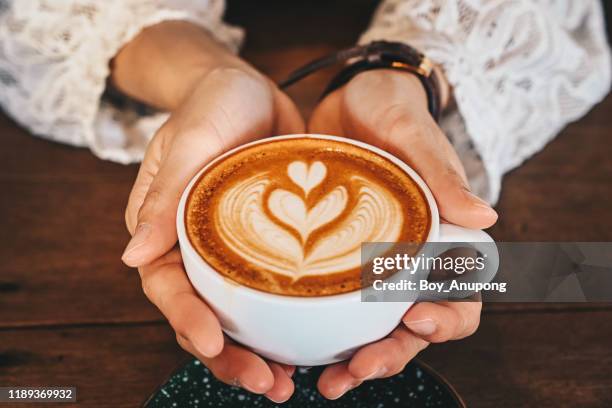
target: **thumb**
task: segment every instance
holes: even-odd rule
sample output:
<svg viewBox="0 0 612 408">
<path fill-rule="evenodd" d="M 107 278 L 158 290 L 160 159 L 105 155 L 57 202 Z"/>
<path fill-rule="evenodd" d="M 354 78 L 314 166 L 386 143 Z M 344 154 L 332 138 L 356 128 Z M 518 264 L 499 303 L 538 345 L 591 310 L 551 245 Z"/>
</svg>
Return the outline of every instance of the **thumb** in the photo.
<svg viewBox="0 0 612 408">
<path fill-rule="evenodd" d="M 480 229 L 488 228 L 494 224 L 498 217 L 497 213 L 493 210 L 489 204 L 471 192 L 469 188 L 457 171 L 451 167 L 440 167 L 438 174 L 432 174 L 424 177 L 434 196 L 438 205 L 441 217 L 451 223 L 469 228 Z"/>
<path fill-rule="evenodd" d="M 336 91 L 328 95 L 316 106 L 311 115 L 308 124 L 308 129 L 309 133 L 320 134 L 326 134 L 340 136 L 345 136 L 346 134 L 344 127 L 341 121 L 340 108 L 342 95 L 340 91 Z"/>
<path fill-rule="evenodd" d="M 274 128 L 278 135 L 293 134 L 300 134 L 306 131 L 304 120 L 295 104 L 285 93 L 278 89 L 275 89 L 275 101 L 276 121 Z"/>
<path fill-rule="evenodd" d="M 482 229 L 492 226 L 498 218 L 497 214 L 490 205 L 470 191 L 462 165 L 451 144 L 435 123 L 430 123 L 426 121 L 415 128 L 414 122 L 408 123 L 403 126 L 396 126 L 389 138 L 389 147 L 404 160 L 408 162 L 423 178 L 431 190 L 437 202 L 441 217 L 451 223 L 469 228 Z"/>
<path fill-rule="evenodd" d="M 122 256 L 123 262 L 132 267 L 138 267 L 149 263 L 161 256 L 171 249 L 177 243 L 176 220 L 176 214 L 181 195 L 190 179 L 195 175 L 202 165 L 223 151 L 226 147 L 221 145 L 217 137 L 206 138 L 206 142 L 175 144 L 166 157 L 151 182 L 137 213 L 133 235 Z"/>
</svg>

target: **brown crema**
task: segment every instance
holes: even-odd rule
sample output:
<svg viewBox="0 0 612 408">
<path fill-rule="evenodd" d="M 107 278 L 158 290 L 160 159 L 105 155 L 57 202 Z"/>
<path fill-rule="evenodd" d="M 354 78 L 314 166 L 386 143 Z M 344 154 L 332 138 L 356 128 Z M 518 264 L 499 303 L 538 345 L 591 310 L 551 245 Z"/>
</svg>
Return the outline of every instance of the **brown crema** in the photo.
<svg viewBox="0 0 612 408">
<path fill-rule="evenodd" d="M 361 287 L 360 242 L 425 242 L 430 229 L 431 217 L 426 197 L 414 180 L 393 162 L 369 150 L 341 141 L 304 137 L 268 141 L 241 149 L 213 164 L 197 179 L 186 202 L 185 223 L 188 238 L 201 257 L 221 275 L 239 284 L 268 293 L 304 297 L 333 295 L 357 290 Z"/>
</svg>

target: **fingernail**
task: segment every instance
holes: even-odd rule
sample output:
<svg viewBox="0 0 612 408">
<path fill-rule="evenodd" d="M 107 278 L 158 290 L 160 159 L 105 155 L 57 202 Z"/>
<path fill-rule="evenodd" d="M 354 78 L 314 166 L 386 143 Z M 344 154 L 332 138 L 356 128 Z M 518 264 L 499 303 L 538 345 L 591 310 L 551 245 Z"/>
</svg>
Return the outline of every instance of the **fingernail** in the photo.
<svg viewBox="0 0 612 408">
<path fill-rule="evenodd" d="M 379 378 L 386 374 L 387 370 L 387 368 L 383 366 L 378 368 L 374 371 L 368 375 L 363 378 L 362 380 L 370 380 Z"/>
<path fill-rule="evenodd" d="M 350 385 L 346 385 L 340 392 L 337 396 L 328 398 L 331 400 L 335 400 L 338 399 L 344 395 L 350 388 Z"/>
<path fill-rule="evenodd" d="M 242 388 L 250 392 L 259 394 L 255 390 L 247 384 L 241 382 L 239 378 L 235 377 L 236 378 L 232 378 L 229 383 L 233 386 Z"/>
<path fill-rule="evenodd" d="M 334 400 L 338 399 L 341 397 L 349 391 L 354 388 L 358 386 L 363 382 L 361 381 L 357 381 L 359 382 L 355 382 L 345 385 L 341 392 L 335 397 L 329 399 Z"/>
<path fill-rule="evenodd" d="M 425 336 L 433 334 L 436 330 L 436 323 L 431 319 L 424 319 L 420 320 L 404 322 L 409 329 L 416 334 L 420 335 Z"/>
<path fill-rule="evenodd" d="M 481 198 L 470 191 L 466 189 L 465 191 L 468 196 L 471 200 L 475 206 L 485 209 L 491 212 L 496 213 L 494 209 L 485 201 Z"/>
<path fill-rule="evenodd" d="M 240 387 L 252 393 L 259 394 L 263 393 L 260 391 L 256 390 L 256 387 L 248 384 L 236 377 L 230 380 L 230 384 L 233 386 Z"/>
<path fill-rule="evenodd" d="M 139 261 L 138 250 L 146 241 L 150 233 L 151 229 L 150 225 L 145 223 L 146 224 L 139 224 L 137 227 L 133 236 L 129 242 L 122 256 L 122 259 L 126 264 L 131 265 L 135 264 Z"/>
<path fill-rule="evenodd" d="M 266 395 L 267 398 L 273 402 L 279 404 L 286 402 L 289 398 L 287 398 L 283 400 L 276 400 L 274 399 L 270 396 Z"/>
<path fill-rule="evenodd" d="M 192 344 L 196 351 L 201 355 L 205 357 L 209 358 L 213 357 L 212 353 L 205 347 L 203 347 L 196 342 L 194 341 L 193 340 Z"/>
<path fill-rule="evenodd" d="M 240 386 L 248 391 L 256 394 L 260 394 L 261 392 L 255 390 L 255 387 L 253 387 L 247 384 L 239 382 L 239 386 Z"/>
<path fill-rule="evenodd" d="M 476 204 L 484 205 L 485 206 L 490 207 L 490 205 L 485 201 L 481 198 L 466 188 L 465 190 L 464 190 L 471 200 Z"/>
</svg>

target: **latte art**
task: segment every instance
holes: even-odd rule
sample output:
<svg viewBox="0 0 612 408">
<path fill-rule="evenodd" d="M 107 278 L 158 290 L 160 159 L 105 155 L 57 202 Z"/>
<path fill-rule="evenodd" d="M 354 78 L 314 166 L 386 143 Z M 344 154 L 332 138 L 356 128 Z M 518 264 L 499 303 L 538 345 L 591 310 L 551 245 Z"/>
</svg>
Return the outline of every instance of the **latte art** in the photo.
<svg viewBox="0 0 612 408">
<path fill-rule="evenodd" d="M 240 150 L 214 165 L 201 176 L 188 199 L 185 220 L 189 238 L 200 255 L 220 273 L 237 282 L 267 292 L 300 296 L 318 296 L 345 292 L 360 288 L 361 243 L 369 242 L 424 241 L 429 230 L 429 211 L 421 191 L 411 178 L 391 162 L 370 151 L 343 142 L 305 138 L 267 142 Z"/>
<path fill-rule="evenodd" d="M 306 275 L 321 275 L 337 273 L 359 267 L 361 258 L 360 249 L 361 243 L 374 241 L 395 242 L 399 237 L 403 220 L 402 207 L 394 196 L 383 188 L 360 176 L 351 176 L 349 181 L 357 195 L 353 206 L 349 207 L 348 189 L 342 185 L 337 186 L 309 208 L 306 201 L 309 192 L 323 181 L 328 173 L 324 163 L 317 161 L 309 165 L 301 161 L 294 161 L 287 166 L 287 173 L 292 182 L 301 188 L 302 195 L 280 188 L 273 189 L 266 198 L 265 192 L 272 183 L 273 175 L 267 172 L 254 176 L 228 189 L 220 199 L 216 219 L 221 238 L 229 248 L 249 262 L 261 268 L 284 275 L 294 280 Z M 312 233 L 344 215 L 343 220 L 313 242 L 306 248 Z"/>
</svg>

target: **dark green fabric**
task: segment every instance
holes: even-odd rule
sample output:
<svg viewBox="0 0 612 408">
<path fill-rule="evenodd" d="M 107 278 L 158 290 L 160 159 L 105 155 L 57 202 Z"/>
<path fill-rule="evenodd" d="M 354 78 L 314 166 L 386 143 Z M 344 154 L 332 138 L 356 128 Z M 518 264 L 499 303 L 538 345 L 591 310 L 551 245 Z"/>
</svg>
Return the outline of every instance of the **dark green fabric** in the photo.
<svg viewBox="0 0 612 408">
<path fill-rule="evenodd" d="M 368 381 L 336 401 L 325 400 L 316 390 L 316 382 L 322 368 L 298 369 L 293 377 L 297 389 L 289 401 L 281 405 L 276 404 L 262 396 L 254 395 L 238 388 L 229 386 L 217 381 L 201 363 L 194 360 L 174 374 L 168 382 L 161 387 L 146 405 L 147 408 L 184 407 L 270 407 L 281 406 L 285 408 L 319 408 L 328 407 L 345 408 L 444 407 L 460 407 L 457 399 L 447 387 L 416 362 L 409 363 L 402 374 L 386 379 Z"/>
</svg>

